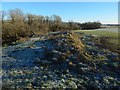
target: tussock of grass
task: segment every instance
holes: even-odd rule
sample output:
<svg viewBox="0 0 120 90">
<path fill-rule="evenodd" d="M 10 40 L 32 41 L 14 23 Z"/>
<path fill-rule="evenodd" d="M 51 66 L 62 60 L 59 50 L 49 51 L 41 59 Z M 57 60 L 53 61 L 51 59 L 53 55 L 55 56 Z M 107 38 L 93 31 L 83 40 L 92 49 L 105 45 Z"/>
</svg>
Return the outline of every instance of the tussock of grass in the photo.
<svg viewBox="0 0 120 90">
<path fill-rule="evenodd" d="M 75 33 L 71 33 L 70 35 L 69 33 L 68 39 L 72 41 L 73 42 L 73 46 L 77 49 L 82 50 L 84 47 L 84 45 Z"/>
</svg>

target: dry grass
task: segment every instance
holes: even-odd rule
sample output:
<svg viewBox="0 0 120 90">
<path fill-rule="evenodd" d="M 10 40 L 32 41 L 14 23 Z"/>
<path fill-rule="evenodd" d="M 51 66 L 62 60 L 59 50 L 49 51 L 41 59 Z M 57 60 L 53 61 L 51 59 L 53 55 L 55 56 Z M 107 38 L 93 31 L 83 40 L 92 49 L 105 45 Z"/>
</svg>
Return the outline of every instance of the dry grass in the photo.
<svg viewBox="0 0 120 90">
<path fill-rule="evenodd" d="M 69 34 L 69 38 L 68 36 L 69 40 L 71 40 L 73 42 L 73 46 L 77 49 L 82 50 L 84 47 L 84 45 L 78 37 L 77 34 L 76 34 L 72 32 L 73 33 Z"/>
</svg>

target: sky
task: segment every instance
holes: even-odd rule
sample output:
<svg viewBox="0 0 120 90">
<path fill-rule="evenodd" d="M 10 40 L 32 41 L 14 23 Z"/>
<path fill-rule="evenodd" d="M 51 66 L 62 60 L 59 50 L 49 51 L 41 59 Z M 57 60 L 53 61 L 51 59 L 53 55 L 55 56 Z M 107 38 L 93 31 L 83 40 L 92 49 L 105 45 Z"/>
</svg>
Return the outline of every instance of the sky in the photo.
<svg viewBox="0 0 120 90">
<path fill-rule="evenodd" d="M 82 22 L 80 23 L 91 21 L 99 21 L 104 24 L 114 24 L 118 23 L 118 3 L 116 2 L 2 2 L 2 10 L 7 11 L 11 9 L 19 8 L 20 9 L 24 12 L 26 13 L 30 13 L 38 15 L 50 16 L 56 14 L 54 15 L 59 15 L 62 19 L 64 21 L 69 21 Z"/>
<path fill-rule="evenodd" d="M 0 0 L 3 2 L 119 2 L 119 0 Z"/>
</svg>

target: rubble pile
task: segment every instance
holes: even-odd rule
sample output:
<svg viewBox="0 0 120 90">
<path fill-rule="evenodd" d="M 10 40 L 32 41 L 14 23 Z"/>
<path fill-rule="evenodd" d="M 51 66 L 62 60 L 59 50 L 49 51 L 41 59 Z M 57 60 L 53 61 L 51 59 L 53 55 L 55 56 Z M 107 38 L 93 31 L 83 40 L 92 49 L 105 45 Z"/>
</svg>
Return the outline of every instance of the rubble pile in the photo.
<svg viewBox="0 0 120 90">
<path fill-rule="evenodd" d="M 90 40 L 95 36 L 91 35 L 87 35 L 82 33 L 64 32 L 57 32 L 59 33 L 55 33 L 44 36 L 39 37 L 39 39 L 33 39 L 24 43 L 3 48 L 2 63 L 3 76 L 2 77 L 3 83 L 3 88 L 55 88 L 62 89 L 66 88 L 75 89 L 106 89 L 113 90 L 111 89 L 119 90 L 120 88 L 120 62 L 118 59 L 118 54 L 107 49 L 102 49 L 96 45 L 94 41 Z M 76 36 L 78 35 L 82 37 L 80 37 Z"/>
</svg>

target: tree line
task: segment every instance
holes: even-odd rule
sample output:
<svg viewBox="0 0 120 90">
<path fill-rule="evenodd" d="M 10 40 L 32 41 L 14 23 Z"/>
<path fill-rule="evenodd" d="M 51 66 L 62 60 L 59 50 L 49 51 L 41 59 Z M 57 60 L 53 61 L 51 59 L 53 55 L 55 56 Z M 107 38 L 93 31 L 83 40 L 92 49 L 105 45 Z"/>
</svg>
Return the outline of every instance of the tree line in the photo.
<svg viewBox="0 0 120 90">
<path fill-rule="evenodd" d="M 17 40 L 21 38 L 29 37 L 32 35 L 30 34 L 35 34 L 37 36 L 50 32 L 57 31 L 74 30 L 78 30 L 82 28 L 84 29 L 86 27 L 91 28 L 85 25 L 87 24 L 83 24 L 76 22 L 71 21 L 67 22 L 63 22 L 61 17 L 57 15 L 48 16 L 36 15 L 30 13 L 26 14 L 21 10 L 19 9 L 12 9 L 14 10 L 10 10 L 6 12 L 4 11 L 2 11 L 2 16 L 0 20 L 2 20 L 2 43 L 5 44 L 9 44 L 16 41 Z M 100 22 L 96 22 L 94 26 L 93 24 L 93 27 L 97 26 L 98 27 L 97 23 L 98 23 Z"/>
<path fill-rule="evenodd" d="M 82 23 L 81 26 L 82 29 L 96 29 L 100 28 L 102 24 L 99 22 L 85 22 L 87 23 Z"/>
</svg>

